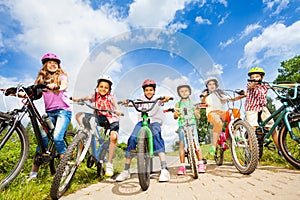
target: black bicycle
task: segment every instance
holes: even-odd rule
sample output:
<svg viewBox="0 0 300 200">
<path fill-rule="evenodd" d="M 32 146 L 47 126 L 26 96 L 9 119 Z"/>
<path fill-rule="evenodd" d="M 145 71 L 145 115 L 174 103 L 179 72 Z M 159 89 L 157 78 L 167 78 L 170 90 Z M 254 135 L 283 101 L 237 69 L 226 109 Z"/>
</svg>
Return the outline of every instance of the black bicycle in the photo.
<svg viewBox="0 0 300 200">
<path fill-rule="evenodd" d="M 29 154 L 29 137 L 27 132 L 22 123 L 25 115 L 28 114 L 39 147 L 39 151 L 35 153 L 34 162 L 36 165 L 40 165 L 44 163 L 49 163 L 51 174 L 55 174 L 57 165 L 58 165 L 59 156 L 56 152 L 52 132 L 52 127 L 49 126 L 44 117 L 41 116 L 34 103 L 34 101 L 42 97 L 43 88 L 44 89 L 48 87 L 44 84 L 34 85 L 27 87 L 20 85 L 6 89 L 1 89 L 6 96 L 14 96 L 23 98 L 21 108 L 16 108 L 8 112 L 0 112 L 0 160 L 6 162 L 1 162 L 0 167 L 0 190 L 6 188 L 18 175 L 24 166 Z M 64 138 L 66 145 L 70 143 L 75 134 L 70 131 L 66 131 Z M 45 132 L 49 139 L 48 148 L 43 143 L 41 132 L 41 127 Z"/>
</svg>

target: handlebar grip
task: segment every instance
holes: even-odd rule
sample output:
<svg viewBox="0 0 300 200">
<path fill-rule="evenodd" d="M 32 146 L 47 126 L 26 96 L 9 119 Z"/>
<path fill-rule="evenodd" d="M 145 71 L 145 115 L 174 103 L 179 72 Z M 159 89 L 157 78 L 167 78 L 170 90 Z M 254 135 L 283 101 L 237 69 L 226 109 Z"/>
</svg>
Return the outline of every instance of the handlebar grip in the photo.
<svg viewBox="0 0 300 200">
<path fill-rule="evenodd" d="M 260 84 L 262 83 L 262 80 L 257 80 L 249 79 L 246 81 L 251 82 L 256 82 Z"/>
</svg>

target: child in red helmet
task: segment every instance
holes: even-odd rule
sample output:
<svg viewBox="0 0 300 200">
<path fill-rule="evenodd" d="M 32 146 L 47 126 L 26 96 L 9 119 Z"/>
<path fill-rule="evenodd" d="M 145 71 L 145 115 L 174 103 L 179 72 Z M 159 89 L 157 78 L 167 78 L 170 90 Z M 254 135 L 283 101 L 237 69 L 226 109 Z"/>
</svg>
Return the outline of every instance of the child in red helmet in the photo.
<svg viewBox="0 0 300 200">
<path fill-rule="evenodd" d="M 164 102 L 168 102 L 171 97 L 165 96 L 164 100 L 161 101 L 157 104 L 154 107 L 148 114 L 150 121 L 149 127 L 153 133 L 153 137 L 154 153 L 158 154 L 161 162 L 161 173 L 159 177 L 159 181 L 162 182 L 169 181 L 170 175 L 167 169 L 165 155 L 165 148 L 164 141 L 161 135 L 161 126 L 163 122 L 163 111 L 162 107 Z M 137 139 L 137 135 L 142 125 L 141 121 L 143 121 L 139 115 L 139 122 L 135 126 L 132 133 L 129 138 L 127 143 L 127 147 L 125 157 L 126 157 L 125 168 L 123 172 L 116 178 L 116 181 L 123 181 L 130 178 L 130 165 L 133 155 L 132 151 L 136 151 Z M 143 82 L 142 87 L 145 95 L 138 99 L 145 101 L 151 101 L 157 99 L 157 96 L 155 96 L 156 82 L 150 79 L 147 79 Z M 146 106 L 146 104 L 142 104 Z"/>
<path fill-rule="evenodd" d="M 43 93 L 45 108 L 46 112 L 55 126 L 54 130 L 52 132 L 56 149 L 61 158 L 66 151 L 66 147 L 64 141 L 64 134 L 70 122 L 71 118 L 71 109 L 68 100 L 67 92 L 66 92 L 68 85 L 68 76 L 63 70 L 60 65 L 61 61 L 57 55 L 51 53 L 47 53 L 41 59 L 43 66 L 39 73 L 37 78 L 34 84 L 47 84 L 47 91 L 44 91 Z M 29 180 L 37 177 L 38 172 L 39 168 L 39 163 L 35 162 L 32 167 L 30 174 Z M 42 138 L 45 146 L 48 146 L 48 138 L 45 132 L 42 130 Z M 37 152 L 39 149 L 37 147 Z"/>
</svg>

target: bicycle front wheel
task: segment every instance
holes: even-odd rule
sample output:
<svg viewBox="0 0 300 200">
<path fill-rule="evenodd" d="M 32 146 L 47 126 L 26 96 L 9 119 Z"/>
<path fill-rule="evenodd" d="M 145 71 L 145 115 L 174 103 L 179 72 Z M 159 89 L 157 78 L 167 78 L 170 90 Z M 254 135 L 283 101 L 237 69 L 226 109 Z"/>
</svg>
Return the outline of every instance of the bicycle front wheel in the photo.
<svg viewBox="0 0 300 200">
<path fill-rule="evenodd" d="M 51 150 L 51 155 L 53 155 L 53 159 L 50 161 L 49 165 L 51 174 L 54 175 L 56 173 L 56 169 L 58 165 L 60 160 L 59 155 L 56 154 L 56 149 L 54 145 L 53 144 L 52 152 Z M 72 141 L 75 135 L 75 133 L 71 131 L 67 130 L 65 133 L 64 137 L 64 141 L 67 148 Z"/>
<path fill-rule="evenodd" d="M 189 159 L 192 172 L 193 178 L 196 179 L 198 178 L 197 164 L 196 161 L 197 160 L 196 157 L 195 148 L 192 136 L 190 132 L 188 132 L 187 135 L 188 151 L 188 159 Z"/>
<path fill-rule="evenodd" d="M 5 114 L 0 112 L 0 160 L 4 162 L 0 162 L 0 190 L 1 190 L 8 186 L 18 175 L 23 168 L 28 156 L 29 150 L 29 139 L 26 131 L 22 124 L 18 123 L 14 128 L 14 129 L 10 135 L 6 134 L 11 130 L 13 125 L 10 121 L 10 115 Z M 4 143 L 4 139 L 8 136 L 8 139 Z"/>
<path fill-rule="evenodd" d="M 52 199 L 59 199 L 65 192 L 69 187 L 72 179 L 83 158 L 86 155 L 82 155 L 87 153 L 86 148 L 89 148 L 89 144 L 85 143 L 87 142 L 87 136 L 88 136 L 85 132 L 81 131 L 76 134 L 76 135 L 71 143 L 68 147 L 66 151 L 57 168 L 57 171 L 54 176 L 50 191 L 50 195 Z"/>
<path fill-rule="evenodd" d="M 258 145 L 256 137 L 254 130 L 248 122 L 241 120 L 239 120 L 233 123 L 232 129 L 234 138 L 231 138 L 231 152 L 234 164 L 240 173 L 245 174 L 251 174 L 256 168 L 258 164 L 258 155 L 259 157 L 258 149 Z"/>
<path fill-rule="evenodd" d="M 150 182 L 150 158 L 148 144 L 148 136 L 146 130 L 143 128 L 141 128 L 139 135 L 137 147 L 138 149 L 137 162 L 138 168 L 138 176 L 140 185 L 143 191 L 147 190 L 149 186 Z"/>
<path fill-rule="evenodd" d="M 284 124 L 279 133 L 278 142 L 283 155 L 286 160 L 293 166 L 298 169 L 300 169 L 300 123 L 300 119 L 293 120 L 295 121 L 290 120 L 290 124 L 292 131 L 292 133 L 289 132 L 286 126 Z"/>
</svg>

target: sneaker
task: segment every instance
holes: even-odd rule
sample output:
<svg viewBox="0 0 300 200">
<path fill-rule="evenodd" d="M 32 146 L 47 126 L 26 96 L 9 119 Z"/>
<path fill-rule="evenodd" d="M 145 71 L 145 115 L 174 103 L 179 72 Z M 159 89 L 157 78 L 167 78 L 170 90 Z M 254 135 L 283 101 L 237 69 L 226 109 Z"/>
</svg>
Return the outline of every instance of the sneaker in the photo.
<svg viewBox="0 0 300 200">
<path fill-rule="evenodd" d="M 105 176 L 113 176 L 114 172 L 113 165 L 112 163 L 107 163 L 106 165 Z"/>
<path fill-rule="evenodd" d="M 30 172 L 30 174 L 28 178 L 26 179 L 29 181 L 34 180 L 32 179 L 37 179 L 38 173 L 39 172 Z"/>
<path fill-rule="evenodd" d="M 125 180 L 130 178 L 130 171 L 129 170 L 125 170 L 121 172 L 116 179 L 117 182 L 121 182 Z"/>
<path fill-rule="evenodd" d="M 214 156 L 215 155 L 216 147 L 215 146 L 211 146 L 209 150 L 209 154 Z"/>
<path fill-rule="evenodd" d="M 184 166 L 180 166 L 178 170 L 177 175 L 182 175 L 186 173 L 186 168 Z"/>
<path fill-rule="evenodd" d="M 206 165 L 204 164 L 198 164 L 198 173 L 205 173 L 206 171 Z"/>
<path fill-rule="evenodd" d="M 166 182 L 170 180 L 170 175 L 168 170 L 166 169 L 162 169 L 159 177 L 159 182 Z"/>
</svg>

